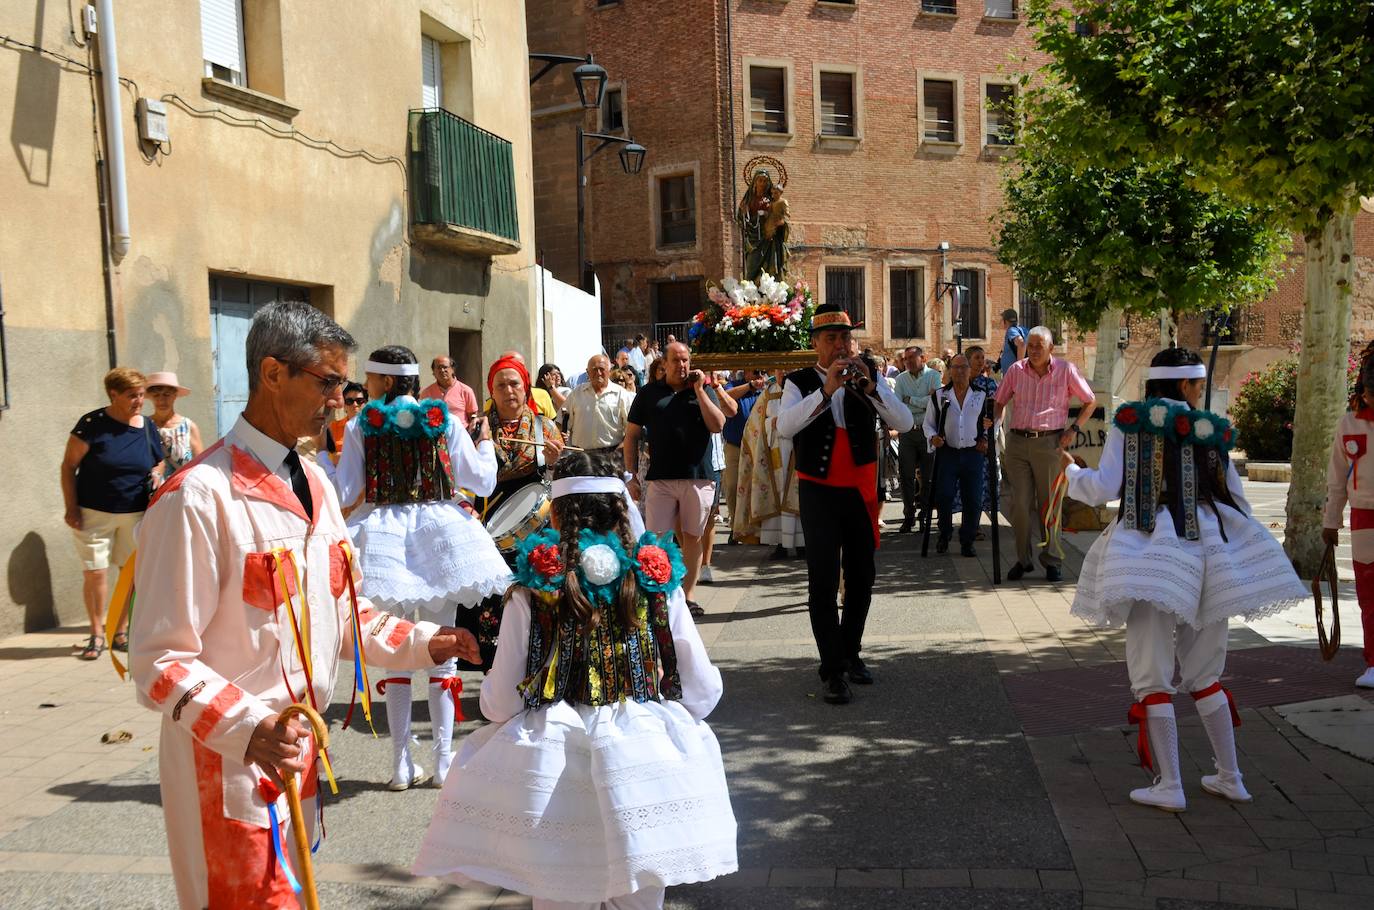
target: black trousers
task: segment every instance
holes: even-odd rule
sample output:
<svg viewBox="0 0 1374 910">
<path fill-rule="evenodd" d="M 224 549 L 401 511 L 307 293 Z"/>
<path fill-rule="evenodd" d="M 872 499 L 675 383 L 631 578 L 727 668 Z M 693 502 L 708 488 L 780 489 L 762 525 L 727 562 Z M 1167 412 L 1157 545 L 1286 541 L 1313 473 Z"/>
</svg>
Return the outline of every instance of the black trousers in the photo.
<svg viewBox="0 0 1374 910">
<path fill-rule="evenodd" d="M 820 674 L 824 679 L 843 671 L 859 656 L 875 578 L 875 545 L 872 521 L 859 489 L 829 486 L 799 479 L 799 501 L 800 519 L 805 537 L 808 572 L 808 605 L 812 629 L 820 657 Z M 842 619 L 836 603 L 841 573 L 844 577 L 845 601 Z"/>
</svg>

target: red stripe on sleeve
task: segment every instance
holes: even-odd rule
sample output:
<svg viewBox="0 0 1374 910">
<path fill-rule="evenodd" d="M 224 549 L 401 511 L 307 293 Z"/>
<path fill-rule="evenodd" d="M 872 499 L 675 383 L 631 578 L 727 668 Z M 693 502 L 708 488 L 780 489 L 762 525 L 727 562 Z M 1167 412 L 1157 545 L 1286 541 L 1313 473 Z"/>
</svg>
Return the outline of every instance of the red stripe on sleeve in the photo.
<svg viewBox="0 0 1374 910">
<path fill-rule="evenodd" d="M 391 648 L 398 648 L 410 634 L 414 627 L 414 623 L 403 620 L 398 620 L 387 639 L 387 645 Z"/>
<path fill-rule="evenodd" d="M 183 664 L 173 663 L 166 668 L 156 680 L 149 691 L 149 698 L 156 704 L 160 705 L 164 703 L 178 684 L 188 676 L 189 672 Z"/>
<path fill-rule="evenodd" d="M 197 740 L 204 741 L 223 718 L 226 712 L 243 697 L 242 689 L 229 682 L 211 701 L 201 713 L 192 729 L 192 734 Z"/>
</svg>

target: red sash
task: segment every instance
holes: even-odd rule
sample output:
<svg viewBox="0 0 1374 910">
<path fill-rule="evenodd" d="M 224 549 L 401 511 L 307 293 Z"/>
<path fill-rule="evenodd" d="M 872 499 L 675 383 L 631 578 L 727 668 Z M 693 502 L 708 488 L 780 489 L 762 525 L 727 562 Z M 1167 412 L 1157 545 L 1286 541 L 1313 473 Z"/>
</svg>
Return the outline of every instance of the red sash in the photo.
<svg viewBox="0 0 1374 910">
<path fill-rule="evenodd" d="M 830 467 L 826 477 L 818 477 L 798 470 L 798 476 L 814 483 L 835 487 L 850 487 L 857 488 L 869 513 L 874 535 L 875 550 L 880 544 L 879 516 L 881 506 L 877 496 L 877 461 L 863 466 L 854 462 L 846 428 L 836 426 Z"/>
</svg>

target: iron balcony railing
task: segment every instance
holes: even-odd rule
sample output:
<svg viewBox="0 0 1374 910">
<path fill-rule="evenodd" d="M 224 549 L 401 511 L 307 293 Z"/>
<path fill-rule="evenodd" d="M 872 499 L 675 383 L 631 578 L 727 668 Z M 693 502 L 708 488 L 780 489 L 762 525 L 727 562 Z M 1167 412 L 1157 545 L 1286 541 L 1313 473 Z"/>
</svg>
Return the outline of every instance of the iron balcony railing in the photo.
<svg viewBox="0 0 1374 910">
<path fill-rule="evenodd" d="M 473 229 L 518 242 L 519 232 L 512 146 L 510 142 L 441 108 L 410 111 L 410 162 L 413 220 L 418 224 L 444 224 Z"/>
</svg>

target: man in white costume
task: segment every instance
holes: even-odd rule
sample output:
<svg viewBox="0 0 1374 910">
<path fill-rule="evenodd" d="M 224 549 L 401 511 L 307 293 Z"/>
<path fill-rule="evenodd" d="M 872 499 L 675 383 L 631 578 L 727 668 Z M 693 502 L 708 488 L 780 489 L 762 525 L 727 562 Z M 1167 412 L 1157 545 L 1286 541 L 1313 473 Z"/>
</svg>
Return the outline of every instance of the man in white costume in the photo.
<svg viewBox="0 0 1374 910">
<path fill-rule="evenodd" d="M 251 395 L 243 414 L 228 434 L 163 486 L 139 528 L 130 660 L 141 703 L 164 714 L 159 757 L 162 802 L 179 905 L 184 908 L 296 907 L 293 888 L 277 852 L 292 839 L 273 826 L 289 817 L 280 784 L 284 775 L 301 773 L 307 817 L 314 818 L 316 783 L 315 751 L 303 726 L 279 722 L 279 713 L 296 701 L 326 710 L 341 656 L 354 657 L 352 590 L 359 580 L 335 492 L 319 468 L 295 452 L 297 438 L 317 435 L 340 400 L 354 339 L 328 317 L 303 303 L 265 306 L 255 317 L 246 342 Z M 454 656 L 477 660 L 477 643 L 468 632 L 431 623 L 410 623 L 375 610 L 364 600 L 358 603 L 361 650 L 368 663 L 407 670 L 436 665 Z"/>
</svg>

